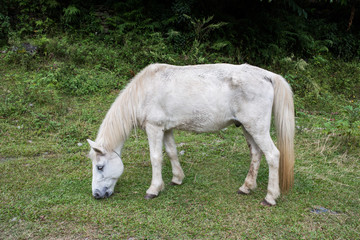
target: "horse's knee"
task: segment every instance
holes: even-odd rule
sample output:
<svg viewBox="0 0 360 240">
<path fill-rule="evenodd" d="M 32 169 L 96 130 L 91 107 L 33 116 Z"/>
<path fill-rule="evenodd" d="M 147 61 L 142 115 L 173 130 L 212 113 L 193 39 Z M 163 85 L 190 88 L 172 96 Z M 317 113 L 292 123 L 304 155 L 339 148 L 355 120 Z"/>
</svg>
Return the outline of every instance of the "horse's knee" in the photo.
<svg viewBox="0 0 360 240">
<path fill-rule="evenodd" d="M 151 154 L 150 159 L 151 157 L 151 163 L 153 167 L 161 166 L 162 162 L 162 154 Z"/>
</svg>

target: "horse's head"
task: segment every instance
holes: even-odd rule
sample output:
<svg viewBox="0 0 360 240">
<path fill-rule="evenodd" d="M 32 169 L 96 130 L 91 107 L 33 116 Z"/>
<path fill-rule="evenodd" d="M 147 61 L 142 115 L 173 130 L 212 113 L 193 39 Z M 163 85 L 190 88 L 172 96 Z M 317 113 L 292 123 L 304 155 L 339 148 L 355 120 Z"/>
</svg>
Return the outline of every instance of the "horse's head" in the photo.
<svg viewBox="0 0 360 240">
<path fill-rule="evenodd" d="M 116 182 L 123 172 L 124 167 L 121 159 L 119 155 L 114 151 L 108 151 L 101 146 L 94 142 L 88 139 L 88 143 L 90 144 L 91 148 L 89 156 L 92 161 L 93 176 L 92 181 L 92 193 L 95 198 L 98 199 L 109 197 L 113 193 Z"/>
</svg>

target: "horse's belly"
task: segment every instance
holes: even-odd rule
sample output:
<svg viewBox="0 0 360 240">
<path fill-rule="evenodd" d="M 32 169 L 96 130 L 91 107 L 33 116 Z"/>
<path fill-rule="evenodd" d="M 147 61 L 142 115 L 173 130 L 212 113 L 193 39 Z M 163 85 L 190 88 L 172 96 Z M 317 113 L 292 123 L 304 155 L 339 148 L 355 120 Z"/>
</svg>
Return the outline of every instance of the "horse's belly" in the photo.
<svg viewBox="0 0 360 240">
<path fill-rule="evenodd" d="M 198 111 L 194 111 L 191 115 L 179 116 L 174 118 L 170 118 L 166 128 L 172 129 L 176 129 L 188 131 L 199 132 L 199 133 L 204 132 L 213 132 L 218 131 L 228 126 L 233 123 L 232 117 L 221 114 L 213 114 L 206 112 Z"/>
</svg>

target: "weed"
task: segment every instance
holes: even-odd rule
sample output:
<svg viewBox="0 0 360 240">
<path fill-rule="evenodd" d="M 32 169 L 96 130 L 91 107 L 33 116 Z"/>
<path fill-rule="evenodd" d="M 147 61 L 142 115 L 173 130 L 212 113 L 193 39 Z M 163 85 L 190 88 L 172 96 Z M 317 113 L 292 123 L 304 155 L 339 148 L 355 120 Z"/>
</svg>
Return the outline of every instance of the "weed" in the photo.
<svg viewBox="0 0 360 240">
<path fill-rule="evenodd" d="M 360 101 L 350 104 L 352 105 L 347 105 L 340 109 L 340 112 L 333 113 L 332 118 L 328 119 L 330 120 L 324 124 L 325 128 L 324 131 L 327 135 L 331 136 L 334 142 L 337 143 L 339 142 L 345 144 L 341 146 L 343 151 L 349 151 L 360 147 L 360 140 L 359 142 L 360 134 Z"/>
<path fill-rule="evenodd" d="M 13 115 L 19 115 L 31 112 L 31 109 L 37 105 L 50 105 L 56 111 L 60 111 L 63 107 L 60 96 L 56 92 L 51 89 L 40 86 L 35 84 L 37 78 L 41 78 L 42 75 L 34 74 L 36 75 L 26 74 L 23 76 L 16 74 L 8 73 L 10 74 L 5 74 L 4 81 L 2 87 L 2 95 L 1 95 L 4 104 L 1 104 L 0 108 L 0 112 L 1 116 L 5 117 L 9 117 Z"/>
</svg>

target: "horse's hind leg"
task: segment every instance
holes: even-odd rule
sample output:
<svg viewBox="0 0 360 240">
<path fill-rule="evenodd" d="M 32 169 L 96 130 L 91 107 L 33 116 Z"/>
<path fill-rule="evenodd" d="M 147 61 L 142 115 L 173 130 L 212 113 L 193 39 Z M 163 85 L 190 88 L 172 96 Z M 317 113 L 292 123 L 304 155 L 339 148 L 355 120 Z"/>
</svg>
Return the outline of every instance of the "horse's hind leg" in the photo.
<svg viewBox="0 0 360 240">
<path fill-rule="evenodd" d="M 244 129 L 243 129 L 246 140 L 250 150 L 251 161 L 249 171 L 246 178 L 244 183 L 239 189 L 238 193 L 241 194 L 249 194 L 251 190 L 254 190 L 257 186 L 256 181 L 262 155 L 262 153 L 260 149 L 250 134 Z"/>
<path fill-rule="evenodd" d="M 256 144 L 258 148 L 252 149 L 257 151 L 255 158 L 251 161 L 254 162 L 260 163 L 261 156 L 259 153 L 259 149 L 264 155 L 269 167 L 269 173 L 267 193 L 265 199 L 262 204 L 265 205 L 276 205 L 276 200 L 280 194 L 279 179 L 279 161 L 280 153 L 271 138 L 270 133 L 271 107 L 265 109 L 259 109 L 259 113 L 255 112 L 255 114 L 250 111 L 244 114 L 237 116 L 246 131 L 243 131 L 248 134 L 247 139 L 254 143 L 252 146 Z M 255 182 L 250 180 L 250 186 L 245 180 L 245 187 L 239 189 L 244 192 L 253 187 Z M 253 167 L 254 170 L 258 168 L 258 165 L 255 164 Z M 251 180 L 255 178 L 250 177 Z M 241 115 L 243 117 L 241 120 Z"/>
<path fill-rule="evenodd" d="M 280 193 L 279 182 L 279 161 L 280 153 L 271 139 L 269 131 L 248 131 L 248 132 L 252 137 L 262 152 L 264 154 L 269 167 L 269 174 L 267 194 L 262 204 L 271 206 L 276 204 L 275 200 L 279 197 Z"/>
<path fill-rule="evenodd" d="M 170 159 L 172 168 L 173 177 L 171 183 L 175 185 L 179 185 L 183 183 L 182 182 L 184 178 L 184 174 L 179 161 L 177 153 L 176 144 L 173 136 L 173 132 L 174 131 L 170 130 L 164 133 L 164 143 L 166 152 L 168 155 Z"/>
</svg>

